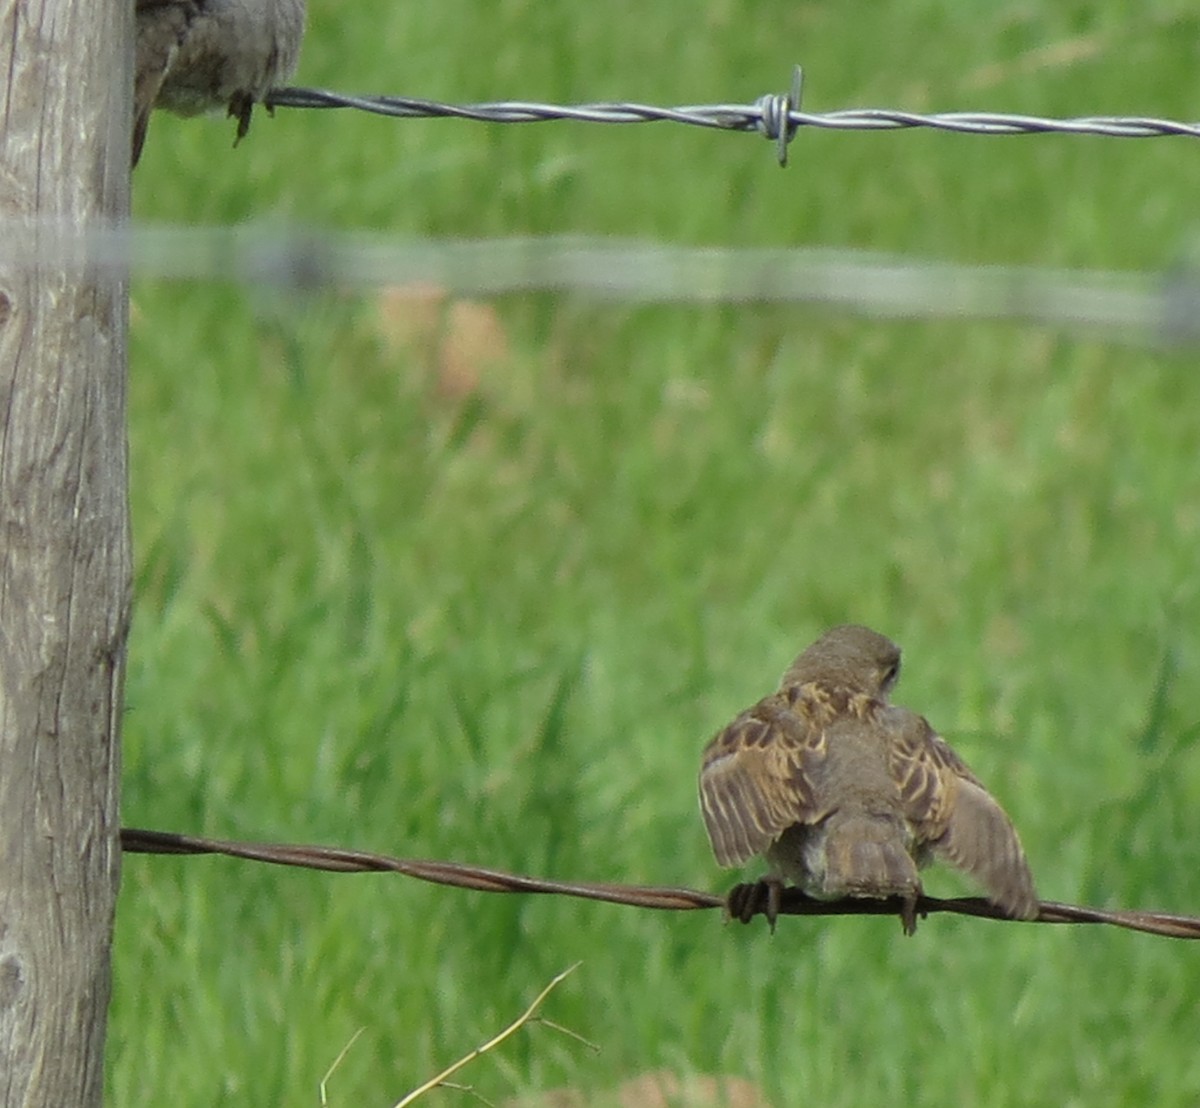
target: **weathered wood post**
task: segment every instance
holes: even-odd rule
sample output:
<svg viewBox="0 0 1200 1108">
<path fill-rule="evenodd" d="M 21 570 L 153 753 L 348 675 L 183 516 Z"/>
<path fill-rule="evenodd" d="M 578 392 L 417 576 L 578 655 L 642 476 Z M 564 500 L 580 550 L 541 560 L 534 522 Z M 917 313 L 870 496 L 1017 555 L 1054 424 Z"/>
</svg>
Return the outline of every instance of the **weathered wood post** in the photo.
<svg viewBox="0 0 1200 1108">
<path fill-rule="evenodd" d="M 110 945 L 119 867 L 118 810 L 119 734 L 130 585 L 125 418 L 127 283 L 119 272 L 89 265 L 75 236 L 91 224 L 124 221 L 128 208 L 132 0 L 0 0 L 0 446 L 0 1106 L 93 1106 L 101 1103 L 105 1023 L 110 991 Z"/>
</svg>

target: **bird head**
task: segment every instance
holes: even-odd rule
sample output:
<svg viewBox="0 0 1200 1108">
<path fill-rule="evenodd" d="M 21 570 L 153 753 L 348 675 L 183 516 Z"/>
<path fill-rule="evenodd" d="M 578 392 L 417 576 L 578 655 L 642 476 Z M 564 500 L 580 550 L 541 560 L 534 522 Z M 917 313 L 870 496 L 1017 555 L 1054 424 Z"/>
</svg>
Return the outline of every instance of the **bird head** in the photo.
<svg viewBox="0 0 1200 1108">
<path fill-rule="evenodd" d="M 885 700 L 899 677 L 901 655 L 899 647 L 886 637 L 862 625 L 843 625 L 831 628 L 796 658 L 784 676 L 781 686 L 788 687 L 812 681 L 820 681 Z"/>
</svg>

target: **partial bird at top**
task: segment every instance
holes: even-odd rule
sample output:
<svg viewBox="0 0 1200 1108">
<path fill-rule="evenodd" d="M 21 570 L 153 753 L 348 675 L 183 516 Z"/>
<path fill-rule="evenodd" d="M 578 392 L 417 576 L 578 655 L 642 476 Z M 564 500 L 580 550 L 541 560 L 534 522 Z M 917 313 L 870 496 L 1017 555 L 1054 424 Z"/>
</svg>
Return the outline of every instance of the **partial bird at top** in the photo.
<svg viewBox="0 0 1200 1108">
<path fill-rule="evenodd" d="M 222 108 L 238 119 L 236 144 L 248 131 L 254 104 L 292 75 L 297 67 L 305 25 L 305 0 L 135 0 L 136 44 L 132 162 L 136 166 L 144 144 L 150 113 L 157 106 L 186 117 Z"/>
<path fill-rule="evenodd" d="M 1004 811 L 959 757 L 922 716 L 887 701 L 899 673 L 900 651 L 889 639 L 865 627 L 851 625 L 832 628 L 795 659 L 776 692 L 742 713 L 713 739 L 704 750 L 699 785 L 703 817 L 718 863 L 733 867 L 763 854 L 771 871 L 763 883 L 737 887 L 729 898 L 732 913 L 749 920 L 766 884 L 768 918 L 774 926 L 783 883 L 788 880 L 816 899 L 900 897 L 905 932 L 916 930 L 916 901 L 923 891 L 917 869 L 933 860 L 943 860 L 978 881 L 991 901 L 1017 919 L 1034 919 L 1040 909 L 1034 882 L 1016 831 Z"/>
</svg>

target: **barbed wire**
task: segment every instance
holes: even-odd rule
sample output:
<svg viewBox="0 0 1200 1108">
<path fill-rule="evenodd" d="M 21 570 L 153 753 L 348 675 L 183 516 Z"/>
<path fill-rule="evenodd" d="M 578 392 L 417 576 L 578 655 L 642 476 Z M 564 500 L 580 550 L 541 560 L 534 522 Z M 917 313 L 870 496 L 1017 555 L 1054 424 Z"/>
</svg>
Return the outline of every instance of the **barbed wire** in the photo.
<svg viewBox="0 0 1200 1108">
<path fill-rule="evenodd" d="M 1089 333 L 1100 331 L 1119 341 L 1182 345 L 1200 340 L 1200 274 L 1185 264 L 1161 273 L 967 265 L 865 251 L 806 248 L 698 247 L 578 236 L 468 240 L 406 240 L 373 233 L 345 233 L 248 224 L 234 226 L 96 225 L 81 227 L 58 221 L 0 220 L 0 267 L 90 269 L 123 278 L 127 272 L 174 280 L 239 280 L 259 289 L 310 291 L 380 286 L 434 288 L 450 296 L 491 296 L 513 292 L 554 291 L 634 303 L 806 303 L 830 305 L 874 318 L 909 319 L 928 318 L 1014 320 Z"/>
<path fill-rule="evenodd" d="M 728 897 L 689 888 L 585 882 L 563 882 L 508 873 L 503 871 L 455 862 L 405 859 L 379 854 L 324 846 L 241 842 L 153 830 L 122 828 L 121 846 L 124 853 L 191 855 L 216 854 L 253 861 L 332 872 L 393 872 L 436 884 L 485 892 L 560 895 L 649 909 L 677 911 L 728 908 Z M 1036 919 L 1028 922 L 1055 924 L 1104 924 L 1171 938 L 1200 940 L 1200 917 L 1133 910 L 1107 910 L 1043 901 Z M 906 905 L 902 898 L 816 901 L 795 888 L 783 889 L 779 915 L 901 915 Z M 983 898 L 940 898 L 921 896 L 915 909 L 920 916 L 944 912 L 1012 922 L 1002 910 Z M 765 900 L 746 915 L 765 914 Z"/>
<path fill-rule="evenodd" d="M 1126 138 L 1178 136 L 1200 138 L 1200 122 L 1187 123 L 1149 117 L 1095 116 L 1058 119 L 1030 115 L 986 112 L 953 112 L 925 114 L 889 109 L 848 109 L 819 113 L 801 111 L 803 71 L 796 65 L 790 90 L 784 94 L 766 94 L 750 105 L 719 104 L 664 107 L 624 102 L 607 102 L 561 105 L 519 101 L 454 104 L 419 98 L 384 95 L 350 95 L 319 89 L 292 87 L 271 90 L 264 101 L 268 108 L 351 109 L 398 118 L 456 118 L 495 123 L 527 123 L 565 120 L 609 124 L 665 122 L 740 132 L 757 132 L 775 143 L 780 165 L 787 165 L 787 149 L 800 127 L 870 131 L 927 128 L 966 134 L 1003 135 L 1056 133 Z"/>
</svg>

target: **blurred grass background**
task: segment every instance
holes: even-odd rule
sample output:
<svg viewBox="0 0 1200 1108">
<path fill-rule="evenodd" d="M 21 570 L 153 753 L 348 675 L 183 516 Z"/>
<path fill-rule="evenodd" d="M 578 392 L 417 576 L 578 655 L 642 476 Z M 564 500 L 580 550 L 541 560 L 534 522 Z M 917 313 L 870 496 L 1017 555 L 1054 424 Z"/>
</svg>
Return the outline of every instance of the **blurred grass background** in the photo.
<svg viewBox="0 0 1200 1108">
<path fill-rule="evenodd" d="M 809 307 L 627 307 L 538 294 L 470 305 L 403 290 L 287 299 L 261 288 L 140 282 L 133 289 L 131 417 L 136 596 L 125 733 L 124 824 L 457 859 L 550 876 L 728 887 L 711 857 L 694 800 L 698 754 L 712 732 L 771 687 L 792 656 L 830 623 L 866 621 L 902 643 L 908 664 L 896 699 L 928 714 L 996 793 L 1019 826 L 1045 898 L 1200 912 L 1200 577 L 1200 386 L 1196 351 L 1141 350 L 999 323 L 875 323 Z M 1190 946 L 1119 931 L 1015 926 L 937 917 L 906 941 L 896 920 L 784 920 L 778 931 L 588 903 L 472 894 L 381 876 L 325 876 L 212 859 L 127 858 L 119 908 L 108 1082 L 113 1105 L 313 1105 L 321 1077 L 356 1030 L 366 1028 L 329 1083 L 331 1105 L 386 1105 L 514 1018 L 551 976 L 581 958 L 544 1013 L 601 1045 L 599 1056 L 541 1026 L 522 1032 L 463 1076 L 491 1101 L 558 1085 L 598 1093 L 647 1070 L 738 1075 L 776 1104 L 1189 1105 L 1200 1101 L 1200 967 Z M 394 122 L 355 113 L 280 111 L 232 152 L 229 121 L 155 118 L 134 186 L 138 219 L 201 222 L 261 220 L 450 237 L 580 232 L 703 244 L 852 246 L 967 262 L 1162 270 L 1195 236 L 1200 150 L 1194 141 L 800 132 L 784 173 L 763 140 L 685 128 Z M 299 84 L 450 99 L 636 100 L 664 104 L 750 101 L 806 66 L 806 109 L 865 107 L 1198 117 L 1200 16 L 1187 4 L 779 3 L 398 3 L 313 0 Z M 960 888 L 935 871 L 930 892 Z"/>
</svg>

